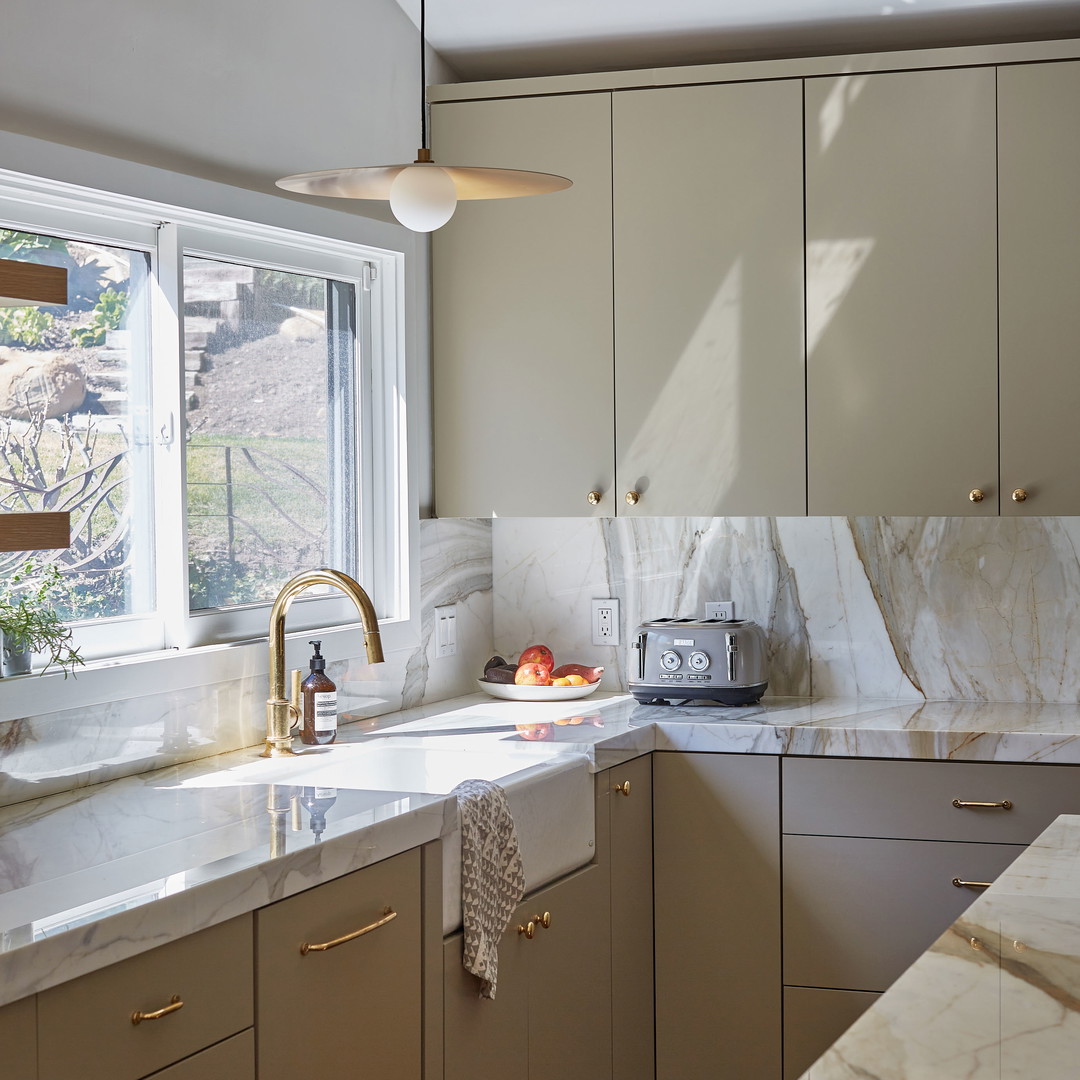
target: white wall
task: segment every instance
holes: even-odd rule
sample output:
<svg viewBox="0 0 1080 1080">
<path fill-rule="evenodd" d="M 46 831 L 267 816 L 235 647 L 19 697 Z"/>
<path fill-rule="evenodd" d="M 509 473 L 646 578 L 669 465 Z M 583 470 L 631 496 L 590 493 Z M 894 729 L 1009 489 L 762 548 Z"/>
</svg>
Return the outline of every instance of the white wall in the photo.
<svg viewBox="0 0 1080 1080">
<path fill-rule="evenodd" d="M 273 180 L 286 174 L 322 168 L 412 160 L 420 139 L 419 34 L 394 0 L 18 0 L 5 0 L 0 31 L 0 129 L 260 191 L 274 192 Z M 339 204 L 338 209 L 390 220 L 384 204 Z M 452 73 L 436 59 L 429 61 L 430 81 L 450 81 Z"/>
</svg>

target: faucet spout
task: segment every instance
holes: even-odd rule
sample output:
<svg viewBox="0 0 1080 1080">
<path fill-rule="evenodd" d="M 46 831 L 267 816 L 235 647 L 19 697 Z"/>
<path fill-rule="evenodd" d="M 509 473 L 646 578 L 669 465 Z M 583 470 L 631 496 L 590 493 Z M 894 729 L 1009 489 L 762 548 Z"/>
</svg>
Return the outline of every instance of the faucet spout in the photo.
<svg viewBox="0 0 1080 1080">
<path fill-rule="evenodd" d="M 353 578 L 339 571 L 327 568 L 319 568 L 297 574 L 282 587 L 271 608 L 268 642 L 269 646 L 270 686 L 267 704 L 267 737 L 263 757 L 289 756 L 293 754 L 291 730 L 294 707 L 286 696 L 285 675 L 285 618 L 294 598 L 312 586 L 327 585 L 337 588 L 351 599 L 357 608 L 363 629 L 366 654 L 369 663 L 381 663 L 384 659 L 378 622 L 374 607 L 367 593 Z"/>
</svg>

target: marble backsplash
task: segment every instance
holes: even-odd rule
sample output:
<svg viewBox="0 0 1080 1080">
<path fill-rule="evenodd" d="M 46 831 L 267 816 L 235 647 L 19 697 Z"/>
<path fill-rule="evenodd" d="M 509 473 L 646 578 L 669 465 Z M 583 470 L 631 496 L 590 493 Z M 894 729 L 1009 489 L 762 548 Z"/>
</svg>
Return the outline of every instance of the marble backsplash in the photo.
<svg viewBox="0 0 1080 1080">
<path fill-rule="evenodd" d="M 242 678 L 165 693 L 135 696 L 102 704 L 25 716 L 0 723 L 0 807 L 100 782 L 257 744 L 265 737 L 266 673 L 260 672 Z M 328 664 L 328 671 L 339 687 L 339 711 L 366 716 L 379 715 L 471 692 L 476 674 L 490 654 L 492 631 L 491 525 L 489 521 L 444 519 L 421 522 L 421 641 L 416 648 L 387 653 L 384 665 L 368 666 L 362 654 Z M 457 604 L 457 654 L 453 657 L 436 659 L 433 638 L 435 606 Z M 42 683 L 45 698 L 49 680 Z"/>
<path fill-rule="evenodd" d="M 495 648 L 508 657 L 534 641 L 550 644 L 560 660 L 606 664 L 605 685 L 626 687 L 627 636 L 641 620 L 660 617 L 702 617 L 706 600 L 735 600 L 737 616 L 755 619 L 767 629 L 770 643 L 770 694 L 1010 702 L 1077 702 L 1080 698 L 1080 650 L 1072 648 L 1080 621 L 1080 518 L 628 518 L 624 519 L 499 519 L 492 522 Z M 590 644 L 590 598 L 614 596 L 621 600 L 622 641 L 617 648 Z"/>
</svg>

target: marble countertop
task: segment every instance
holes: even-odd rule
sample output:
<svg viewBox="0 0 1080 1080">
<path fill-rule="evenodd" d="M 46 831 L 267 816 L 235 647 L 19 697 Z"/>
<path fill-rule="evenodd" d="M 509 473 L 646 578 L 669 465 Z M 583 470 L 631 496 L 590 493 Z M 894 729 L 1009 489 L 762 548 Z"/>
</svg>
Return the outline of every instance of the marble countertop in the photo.
<svg viewBox="0 0 1080 1080">
<path fill-rule="evenodd" d="M 1046 829 L 965 913 L 804 1075 L 805 1080 L 1069 1080 L 1080 1073 L 1076 1060 L 1080 1041 L 1080 816 L 1062 816 Z"/>
<path fill-rule="evenodd" d="M 395 775 L 393 790 L 338 788 L 321 837 L 313 835 L 308 811 L 297 806 L 297 788 L 284 783 L 250 749 L 0 808 L 0 1004 L 4 1004 L 453 832 L 457 812 L 447 788 L 419 778 L 427 752 L 459 751 L 471 764 L 506 754 L 516 776 L 542 776 L 585 767 L 594 772 L 655 750 L 1062 763 L 1080 764 L 1080 706 L 877 702 L 830 699 L 768 699 L 760 705 L 740 708 L 642 706 L 627 695 L 599 693 L 572 704 L 504 702 L 478 694 L 342 727 L 339 745 L 407 749 L 419 772 Z"/>
</svg>

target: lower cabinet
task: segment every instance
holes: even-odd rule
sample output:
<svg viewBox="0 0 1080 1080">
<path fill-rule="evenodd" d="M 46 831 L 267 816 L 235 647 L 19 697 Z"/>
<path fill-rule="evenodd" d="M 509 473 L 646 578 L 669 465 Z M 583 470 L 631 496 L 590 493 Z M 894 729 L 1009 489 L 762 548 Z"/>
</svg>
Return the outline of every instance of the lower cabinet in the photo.
<svg viewBox="0 0 1080 1080">
<path fill-rule="evenodd" d="M 462 968 L 462 933 L 452 934 L 444 943 L 444 1080 L 472 1080 L 481 1075 L 507 1080 L 601 1080 L 612 1075 L 611 1040 L 609 901 L 608 877 L 603 867 L 594 863 L 522 901 L 500 944 L 496 999 L 480 998 L 478 980 Z"/>
<path fill-rule="evenodd" d="M 3 1075 L 14 1080 L 35 1080 L 38 1074 L 37 1061 L 37 1041 L 36 1024 L 37 1002 L 35 997 L 29 997 L 0 1008 L 0 1046 L 3 1057 Z"/>
<path fill-rule="evenodd" d="M 140 1080 L 252 1026 L 252 916 L 245 915 L 159 947 L 37 994 L 38 1080 Z"/>
<path fill-rule="evenodd" d="M 653 755 L 656 981 L 656 1070 L 658 1080 L 778 1080 L 781 1074 L 782 1042 L 781 1013 L 779 759 L 769 756 L 657 752 Z"/>
<path fill-rule="evenodd" d="M 154 1074 L 147 1080 L 255 1080 L 254 1035 L 250 1029 Z"/>
<path fill-rule="evenodd" d="M 610 891 L 612 1074 L 619 1080 L 651 1080 L 655 1076 L 653 856 L 652 830 L 653 810 L 652 787 L 652 754 L 597 774 L 596 828 L 597 832 L 597 863 L 609 873 Z"/>
<path fill-rule="evenodd" d="M 256 1042 L 259 1080 L 289 1080 L 319 1072 L 334 1076 L 360 1076 L 389 1080 L 419 1080 L 422 1064 L 422 1014 L 421 851 L 415 849 L 294 895 L 256 912 Z"/>
<path fill-rule="evenodd" d="M 961 914 L 986 884 L 991 883 L 1058 814 L 1080 812 L 1080 770 L 1070 766 L 810 758 L 784 758 L 783 763 L 783 948 L 785 1080 L 796 1080 Z"/>
</svg>

